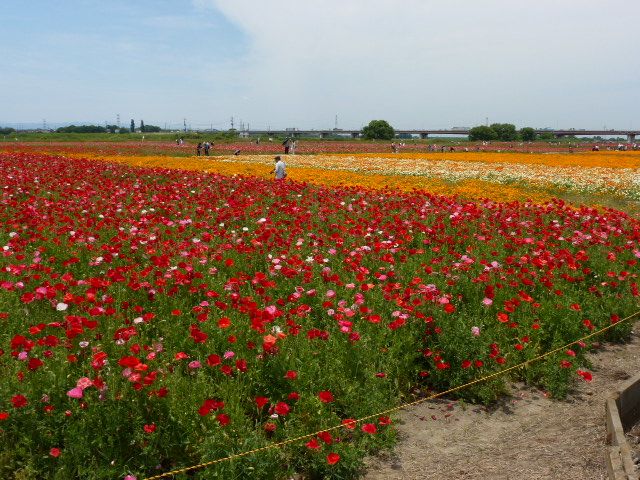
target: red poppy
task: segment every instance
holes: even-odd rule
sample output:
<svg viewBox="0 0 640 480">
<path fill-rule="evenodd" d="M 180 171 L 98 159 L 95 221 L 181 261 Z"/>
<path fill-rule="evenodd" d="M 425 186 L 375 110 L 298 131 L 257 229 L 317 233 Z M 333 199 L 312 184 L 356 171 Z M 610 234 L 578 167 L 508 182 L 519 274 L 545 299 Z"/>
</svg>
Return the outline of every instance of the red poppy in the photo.
<svg viewBox="0 0 640 480">
<path fill-rule="evenodd" d="M 339 462 L 340 459 L 340 455 L 332 452 L 327 455 L 327 462 L 329 465 L 333 465 Z"/>
<path fill-rule="evenodd" d="M 33 357 L 29 359 L 28 365 L 28 369 L 34 371 L 36 370 L 43 365 L 45 364 L 40 360 L 37 358 Z"/>
<path fill-rule="evenodd" d="M 379 417 L 378 421 L 381 426 L 386 426 L 391 424 L 392 422 L 391 418 L 387 416 L 382 416 L 380 417 Z"/>
<path fill-rule="evenodd" d="M 367 423 L 362 425 L 361 430 L 366 433 L 373 434 L 374 434 L 377 432 L 377 428 L 375 424 L 371 423 Z"/>
<path fill-rule="evenodd" d="M 219 422 L 221 426 L 225 426 L 229 424 L 230 422 L 230 416 L 224 413 L 221 413 L 216 416 L 217 421 Z"/>
<path fill-rule="evenodd" d="M 220 409 L 224 408 L 224 402 L 219 400 L 211 399 L 206 399 L 203 403 L 199 409 L 199 413 L 202 417 L 208 414 L 212 411 L 220 410 Z"/>
<path fill-rule="evenodd" d="M 333 443 L 333 439 L 329 431 L 322 431 L 316 436 L 326 444 L 329 445 Z"/>
<path fill-rule="evenodd" d="M 334 397 L 330 391 L 322 391 L 318 393 L 318 397 L 322 403 L 330 403 L 334 401 Z"/>
<path fill-rule="evenodd" d="M 588 382 L 592 381 L 592 374 L 589 372 L 581 370 L 577 370 L 576 374 L 577 373 L 580 376 L 586 381 Z"/>
<path fill-rule="evenodd" d="M 355 429 L 357 422 L 354 420 L 356 419 L 346 418 L 348 419 L 343 419 L 341 422 L 344 427 L 351 430 Z"/>
<path fill-rule="evenodd" d="M 145 424 L 143 428 L 146 433 L 149 434 L 153 433 L 156 429 L 156 427 L 155 423 L 151 423 L 153 424 Z"/>
<path fill-rule="evenodd" d="M 314 438 L 305 444 L 307 448 L 314 450 L 318 449 L 321 447 L 318 441 Z"/>
<path fill-rule="evenodd" d="M 206 361 L 209 366 L 216 366 L 221 364 L 222 360 L 221 356 L 214 354 L 212 354 L 208 356 Z"/>
<path fill-rule="evenodd" d="M 299 393 L 298 393 L 294 391 L 288 394 L 287 399 L 292 400 L 294 401 L 299 400 L 300 396 Z"/>
<path fill-rule="evenodd" d="M 287 403 L 283 402 L 278 402 L 274 408 L 275 413 L 281 416 L 286 416 L 290 411 L 290 407 Z"/>
<path fill-rule="evenodd" d="M 14 395 L 11 400 L 14 407 L 16 408 L 20 408 L 25 407 L 28 403 L 27 398 L 24 396 L 20 394 L 16 395 Z"/>
</svg>

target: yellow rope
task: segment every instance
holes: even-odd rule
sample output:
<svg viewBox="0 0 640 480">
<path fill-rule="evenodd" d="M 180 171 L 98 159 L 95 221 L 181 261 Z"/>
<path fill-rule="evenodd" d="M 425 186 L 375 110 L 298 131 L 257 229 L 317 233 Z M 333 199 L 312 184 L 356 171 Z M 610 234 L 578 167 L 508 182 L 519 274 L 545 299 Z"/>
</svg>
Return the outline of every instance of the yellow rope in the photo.
<svg viewBox="0 0 640 480">
<path fill-rule="evenodd" d="M 345 425 L 354 425 L 366 420 L 395 412 L 466 388 L 473 385 L 484 382 L 542 359 L 604 332 L 639 315 L 640 311 L 637 311 L 629 316 L 563 346 L 554 349 L 518 364 L 461 385 L 438 393 L 373 414 L 342 424 L 331 427 L 315 432 L 274 443 L 247 451 L 210 461 L 180 469 L 173 470 L 165 473 L 150 477 L 145 478 L 144 480 L 155 480 L 206 467 L 219 463 L 232 460 L 270 449 L 278 448 L 316 436 L 321 433 L 331 431 L 345 427 Z"/>
</svg>

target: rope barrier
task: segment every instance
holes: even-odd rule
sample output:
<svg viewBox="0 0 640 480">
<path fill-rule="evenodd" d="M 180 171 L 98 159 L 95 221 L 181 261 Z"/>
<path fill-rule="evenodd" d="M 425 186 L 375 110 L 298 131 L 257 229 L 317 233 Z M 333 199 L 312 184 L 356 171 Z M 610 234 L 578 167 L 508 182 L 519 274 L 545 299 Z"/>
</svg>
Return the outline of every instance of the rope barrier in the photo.
<svg viewBox="0 0 640 480">
<path fill-rule="evenodd" d="M 471 381 L 459 386 L 448 389 L 414 401 L 410 402 L 342 424 L 304 435 L 274 443 L 258 448 L 187 467 L 166 472 L 155 476 L 147 477 L 143 480 L 157 480 L 198 469 L 205 468 L 220 463 L 233 460 L 260 452 L 284 446 L 314 437 L 321 433 L 339 429 L 349 425 L 355 425 L 361 422 L 408 408 L 439 397 L 462 390 L 476 384 L 481 383 L 521 368 L 559 352 L 590 338 L 601 334 L 639 315 L 640 310 L 629 316 L 565 345 L 554 349 L 518 364 Z"/>
</svg>

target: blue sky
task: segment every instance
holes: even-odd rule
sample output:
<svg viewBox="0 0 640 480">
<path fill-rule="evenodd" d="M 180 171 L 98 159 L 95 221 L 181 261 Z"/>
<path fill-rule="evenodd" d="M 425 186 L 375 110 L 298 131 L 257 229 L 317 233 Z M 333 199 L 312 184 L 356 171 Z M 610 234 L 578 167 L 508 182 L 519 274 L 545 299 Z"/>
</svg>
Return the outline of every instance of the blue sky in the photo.
<svg viewBox="0 0 640 480">
<path fill-rule="evenodd" d="M 132 118 L 150 124 L 179 126 L 184 118 L 195 128 L 228 128 L 231 115 L 254 128 L 333 128 L 336 114 L 341 128 L 358 128 L 375 118 L 385 118 L 398 128 L 431 128 L 478 125 L 485 122 L 514 122 L 517 126 L 640 129 L 640 55 L 634 50 L 640 43 L 640 3 L 623 0 L 539 0 L 535 3 L 504 0 L 275 0 L 109 0 L 31 1 L 5 2 L 0 7 L 0 124 L 73 122 L 78 123 L 115 123 L 117 113 L 124 125 Z"/>
<path fill-rule="evenodd" d="M 246 37 L 214 9 L 200 8 L 188 2 L 138 0 L 132 1 L 33 1 L 4 4 L 0 13 L 3 27 L 0 32 L 3 63 L 9 66 L 0 73 L 0 88 L 4 106 L 0 112 L 0 122 L 12 121 L 23 122 L 36 121 L 114 122 L 119 112 L 122 122 L 128 124 L 130 118 L 148 118 L 147 122 L 180 122 L 197 108 L 201 118 L 192 118 L 187 121 L 228 123 L 227 112 L 215 111 L 215 97 L 237 95 L 232 78 L 217 82 L 217 71 L 246 52 Z"/>
</svg>

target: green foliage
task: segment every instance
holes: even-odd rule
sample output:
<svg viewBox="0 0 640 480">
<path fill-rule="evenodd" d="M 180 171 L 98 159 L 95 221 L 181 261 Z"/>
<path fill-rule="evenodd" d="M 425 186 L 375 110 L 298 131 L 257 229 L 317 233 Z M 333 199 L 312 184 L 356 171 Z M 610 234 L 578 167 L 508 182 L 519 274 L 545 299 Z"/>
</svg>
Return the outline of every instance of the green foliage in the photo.
<svg viewBox="0 0 640 480">
<path fill-rule="evenodd" d="M 93 125 L 83 125 L 79 126 L 73 125 L 65 127 L 61 127 L 56 130 L 56 133 L 105 133 L 108 131 L 105 127 Z"/>
<path fill-rule="evenodd" d="M 555 135 L 551 132 L 543 132 L 538 135 L 538 138 L 541 140 L 553 140 L 556 138 Z"/>
<path fill-rule="evenodd" d="M 535 129 L 534 129 L 530 127 L 523 127 L 520 131 L 520 135 L 523 141 L 535 141 L 536 139 L 536 134 Z"/>
<path fill-rule="evenodd" d="M 495 123 L 490 126 L 497 134 L 499 140 L 504 141 L 514 141 L 518 139 L 517 131 L 515 125 L 507 123 L 499 124 L 501 123 Z"/>
<path fill-rule="evenodd" d="M 0 135 L 7 135 L 15 132 L 15 129 L 11 128 L 0 128 Z"/>
<path fill-rule="evenodd" d="M 391 125 L 387 121 L 383 120 L 372 120 L 369 124 L 362 129 L 362 134 L 365 139 L 378 139 L 389 140 L 395 137 L 395 131 Z"/>
<path fill-rule="evenodd" d="M 506 141 L 514 141 L 518 139 L 518 134 L 515 125 L 506 123 L 503 124 L 495 123 L 490 126 L 477 126 L 472 128 L 469 133 L 469 140 L 474 141 L 489 141 L 493 140 Z"/>
<path fill-rule="evenodd" d="M 497 140 L 498 136 L 496 132 L 490 127 L 486 126 L 477 126 L 470 129 L 469 134 L 469 141 L 488 141 Z"/>
<path fill-rule="evenodd" d="M 152 125 L 145 125 L 144 121 L 142 119 L 140 122 L 140 132 L 145 133 L 156 133 L 161 132 L 162 129 L 158 126 Z"/>
<path fill-rule="evenodd" d="M 133 119 L 131 119 L 130 126 L 130 132 L 133 133 L 135 132 L 135 124 Z"/>
</svg>

